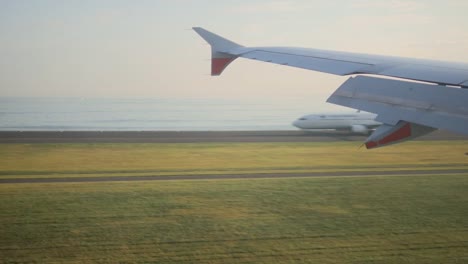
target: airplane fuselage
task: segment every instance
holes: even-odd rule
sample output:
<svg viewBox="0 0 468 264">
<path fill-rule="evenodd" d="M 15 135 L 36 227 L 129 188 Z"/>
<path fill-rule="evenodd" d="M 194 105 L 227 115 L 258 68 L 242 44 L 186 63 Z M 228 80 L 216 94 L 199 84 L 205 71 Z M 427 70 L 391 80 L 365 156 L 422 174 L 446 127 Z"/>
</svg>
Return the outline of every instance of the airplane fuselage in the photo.
<svg viewBox="0 0 468 264">
<path fill-rule="evenodd" d="M 319 129 L 325 129 L 346 130 L 357 133 L 362 133 L 364 134 L 382 124 L 374 120 L 376 115 L 368 113 L 351 113 L 349 114 L 345 113 L 343 114 L 313 114 L 304 116 L 294 121 L 293 124 L 295 127 L 306 130 Z"/>
</svg>

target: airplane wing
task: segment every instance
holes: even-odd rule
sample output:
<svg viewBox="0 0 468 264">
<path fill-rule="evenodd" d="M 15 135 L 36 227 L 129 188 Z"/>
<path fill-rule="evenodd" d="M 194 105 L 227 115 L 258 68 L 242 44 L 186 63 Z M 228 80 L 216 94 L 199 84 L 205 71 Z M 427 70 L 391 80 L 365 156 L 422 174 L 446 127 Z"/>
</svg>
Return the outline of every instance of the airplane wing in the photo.
<svg viewBox="0 0 468 264">
<path fill-rule="evenodd" d="M 395 57 L 314 49 L 287 47 L 245 47 L 199 27 L 193 27 L 195 31 L 211 45 L 212 58 L 211 63 L 211 74 L 218 77 L 232 61 L 239 57 L 295 67 L 337 75 L 358 75 L 363 74 L 394 77 L 408 80 L 424 82 L 420 83 L 363 76 L 348 79 L 328 100 L 329 102 L 367 111 L 377 114 L 376 120 L 383 123 L 366 141 L 366 148 L 373 148 L 387 145 L 403 141 L 429 133 L 436 129 L 441 128 L 460 133 L 468 134 L 468 90 L 463 88 L 468 88 L 468 64 L 462 63 Z"/>
<path fill-rule="evenodd" d="M 328 98 L 327 102 L 372 112 L 377 114 L 376 121 L 383 123 L 366 141 L 366 147 L 371 148 L 410 139 L 434 131 L 436 127 L 468 135 L 468 90 L 452 87 L 424 83 L 420 83 L 363 76 L 350 77 Z"/>
</svg>

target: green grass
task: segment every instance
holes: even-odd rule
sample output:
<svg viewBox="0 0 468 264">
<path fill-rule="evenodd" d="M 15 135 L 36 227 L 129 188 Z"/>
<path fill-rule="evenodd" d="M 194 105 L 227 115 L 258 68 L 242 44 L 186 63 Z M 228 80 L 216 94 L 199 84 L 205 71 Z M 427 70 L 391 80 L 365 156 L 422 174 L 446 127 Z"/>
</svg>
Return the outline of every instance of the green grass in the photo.
<svg viewBox="0 0 468 264">
<path fill-rule="evenodd" d="M 288 143 L 249 143 L 157 144 L 2 144 L 0 150 L 0 177 L 6 178 L 19 177 L 64 177 L 116 175 L 126 176 L 137 175 L 155 175 L 223 173 L 282 172 L 293 172 L 351 170 L 383 169 L 387 170 L 410 169 L 429 169 L 467 168 L 468 160 L 468 141 L 415 141 L 373 150 L 359 149 L 359 142 Z"/>
<path fill-rule="evenodd" d="M 46 184 L 0 184 L 0 263 L 36 262 L 179 263 L 301 263 L 468 263 L 468 175 L 439 176 L 396 177 L 311 178 L 295 179 L 229 180 Z"/>
<path fill-rule="evenodd" d="M 468 195 L 468 174 L 453 175 L 385 177 L 319 178 L 182 181 L 30 184 L 0 184 L 0 262 L 86 262 L 231 263 L 311 262 L 316 263 L 461 263 L 468 261 Z M 121 176 L 223 173 L 330 171 L 369 170 L 414 170 L 468 168 L 468 141 L 407 142 L 406 143 L 374 150 L 358 149 L 356 142 L 320 143 L 131 144 L 3 144 L 0 149 L 0 178 L 35 177 L 91 177 L 107 175 Z"/>
</svg>

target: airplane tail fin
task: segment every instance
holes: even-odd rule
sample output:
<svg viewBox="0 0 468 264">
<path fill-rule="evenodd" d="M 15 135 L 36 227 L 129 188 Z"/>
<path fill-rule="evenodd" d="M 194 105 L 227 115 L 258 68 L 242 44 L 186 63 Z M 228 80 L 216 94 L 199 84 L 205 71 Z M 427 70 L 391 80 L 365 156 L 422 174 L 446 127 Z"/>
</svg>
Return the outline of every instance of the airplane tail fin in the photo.
<svg viewBox="0 0 468 264">
<path fill-rule="evenodd" d="M 200 27 L 193 27 L 193 30 L 197 33 L 206 41 L 210 44 L 211 48 L 211 76 L 219 76 L 228 65 L 239 56 L 236 55 L 229 52 L 234 49 L 243 47 L 243 46 L 222 37 L 206 30 Z"/>
</svg>

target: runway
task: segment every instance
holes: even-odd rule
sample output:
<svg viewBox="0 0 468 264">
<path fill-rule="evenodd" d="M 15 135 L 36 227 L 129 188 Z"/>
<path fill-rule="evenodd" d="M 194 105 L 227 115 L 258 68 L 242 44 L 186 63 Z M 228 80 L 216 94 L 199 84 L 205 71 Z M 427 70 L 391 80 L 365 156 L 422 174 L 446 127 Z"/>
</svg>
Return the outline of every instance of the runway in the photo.
<svg viewBox="0 0 468 264">
<path fill-rule="evenodd" d="M 294 173 L 268 173 L 246 174 L 220 174 L 198 175 L 142 176 L 114 176 L 94 177 L 46 178 L 22 178 L 0 179 L 0 184 L 34 183 L 72 183 L 95 182 L 119 182 L 124 181 L 128 182 L 135 181 L 165 181 L 188 180 L 217 180 L 240 179 L 292 178 L 330 177 L 346 177 L 369 176 L 384 176 L 429 175 L 436 175 L 441 174 L 445 175 L 462 174 L 468 174 L 468 169 L 445 169 L 443 170 L 417 170 L 367 171 L 356 171 L 322 172 Z"/>
<path fill-rule="evenodd" d="M 320 142 L 343 141 L 364 141 L 367 136 L 331 131 L 312 131 L 314 132 L 295 130 L 289 131 L 103 131 L 105 132 L 94 131 L 0 131 L 0 143 L 191 143 L 224 142 Z M 468 136 L 438 130 L 425 136 L 414 139 L 417 140 L 468 140 Z"/>
</svg>

